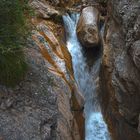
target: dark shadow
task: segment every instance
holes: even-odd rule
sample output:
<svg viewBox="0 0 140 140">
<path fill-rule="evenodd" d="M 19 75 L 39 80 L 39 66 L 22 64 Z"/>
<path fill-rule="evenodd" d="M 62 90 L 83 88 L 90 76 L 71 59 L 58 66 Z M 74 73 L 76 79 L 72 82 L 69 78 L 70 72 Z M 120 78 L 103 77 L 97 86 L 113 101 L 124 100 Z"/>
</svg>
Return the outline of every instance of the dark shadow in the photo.
<svg viewBox="0 0 140 140">
<path fill-rule="evenodd" d="M 92 68 L 97 59 L 99 59 L 101 57 L 102 51 L 102 45 L 100 44 L 101 45 L 92 48 L 88 48 L 82 47 L 82 52 L 85 59 L 86 63 L 88 67 L 88 69 L 90 72 Z"/>
</svg>

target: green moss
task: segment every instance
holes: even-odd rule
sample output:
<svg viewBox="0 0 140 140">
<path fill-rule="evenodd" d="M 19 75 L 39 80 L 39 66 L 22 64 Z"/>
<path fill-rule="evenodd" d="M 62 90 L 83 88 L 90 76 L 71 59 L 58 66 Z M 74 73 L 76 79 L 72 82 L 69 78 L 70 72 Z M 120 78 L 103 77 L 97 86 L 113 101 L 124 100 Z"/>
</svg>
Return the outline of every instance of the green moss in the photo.
<svg viewBox="0 0 140 140">
<path fill-rule="evenodd" d="M 23 79 L 24 76 L 27 69 L 27 64 L 25 62 L 24 56 L 22 52 L 23 51 L 16 51 L 18 52 L 14 52 L 12 53 L 10 52 L 2 54 L 0 52 L 0 84 L 3 84 L 7 86 L 13 87 L 22 79 Z"/>
</svg>

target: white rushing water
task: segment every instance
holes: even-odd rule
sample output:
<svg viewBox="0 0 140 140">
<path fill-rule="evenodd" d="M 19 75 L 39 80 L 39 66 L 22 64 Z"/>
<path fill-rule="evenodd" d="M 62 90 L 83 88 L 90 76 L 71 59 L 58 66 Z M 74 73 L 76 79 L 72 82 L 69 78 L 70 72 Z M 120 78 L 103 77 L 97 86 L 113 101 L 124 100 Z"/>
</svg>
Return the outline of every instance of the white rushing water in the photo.
<svg viewBox="0 0 140 140">
<path fill-rule="evenodd" d="M 72 61 L 73 65 L 75 79 L 77 83 L 79 90 L 81 91 L 85 98 L 85 107 L 84 111 L 85 115 L 85 140 L 109 140 L 109 137 L 107 127 L 104 121 L 101 112 L 100 114 L 100 109 L 97 98 L 98 94 L 97 90 L 98 88 L 98 83 L 97 85 L 99 72 L 100 66 L 100 58 L 96 59 L 96 60 L 92 66 L 90 66 L 90 70 L 87 61 L 88 61 L 85 56 L 79 42 L 77 38 L 76 32 L 76 28 L 77 22 L 79 18 L 79 14 L 74 14 L 74 13 L 70 15 L 68 14 L 63 16 L 63 19 L 65 27 L 67 39 L 67 47 L 72 57 Z"/>
</svg>

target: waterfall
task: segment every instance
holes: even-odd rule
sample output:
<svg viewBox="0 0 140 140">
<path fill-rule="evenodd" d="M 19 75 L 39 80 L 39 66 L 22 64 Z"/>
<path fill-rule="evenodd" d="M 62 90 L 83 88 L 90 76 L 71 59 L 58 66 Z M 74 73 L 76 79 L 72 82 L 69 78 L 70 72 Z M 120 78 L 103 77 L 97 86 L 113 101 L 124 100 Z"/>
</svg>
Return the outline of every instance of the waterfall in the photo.
<svg viewBox="0 0 140 140">
<path fill-rule="evenodd" d="M 88 66 L 87 60 L 84 54 L 84 51 L 79 42 L 76 33 L 76 28 L 77 22 L 79 18 L 79 14 L 75 13 L 72 14 L 67 14 L 63 16 L 63 19 L 65 27 L 67 40 L 67 47 L 72 57 L 72 61 L 74 72 L 75 79 L 79 89 L 83 95 L 85 99 L 84 113 L 85 115 L 85 140 L 109 140 L 109 137 L 107 127 L 103 119 L 98 102 L 98 90 L 97 92 L 98 86 L 99 72 L 100 66 L 100 62 L 101 60 L 99 56 L 98 59 L 94 60 L 96 58 L 93 58 L 94 64 L 89 68 L 89 64 Z"/>
</svg>

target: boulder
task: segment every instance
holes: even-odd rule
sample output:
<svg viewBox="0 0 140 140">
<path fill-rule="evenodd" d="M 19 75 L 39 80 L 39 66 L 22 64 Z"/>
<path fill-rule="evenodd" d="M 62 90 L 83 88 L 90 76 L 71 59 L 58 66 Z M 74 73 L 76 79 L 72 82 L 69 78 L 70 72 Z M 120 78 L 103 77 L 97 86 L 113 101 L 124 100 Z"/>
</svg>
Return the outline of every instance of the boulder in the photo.
<svg viewBox="0 0 140 140">
<path fill-rule="evenodd" d="M 100 43 L 100 38 L 98 25 L 99 21 L 99 11 L 95 8 L 91 6 L 87 7 L 86 7 L 83 9 L 78 22 L 77 27 L 77 35 L 80 42 L 82 46 L 89 48 L 91 47 L 95 47 L 99 45 Z"/>
</svg>

